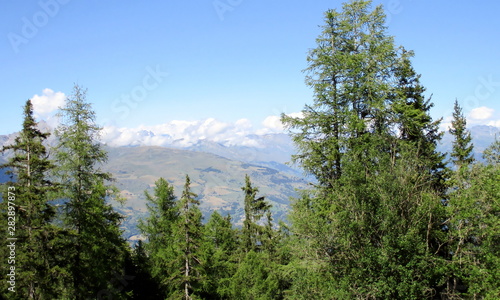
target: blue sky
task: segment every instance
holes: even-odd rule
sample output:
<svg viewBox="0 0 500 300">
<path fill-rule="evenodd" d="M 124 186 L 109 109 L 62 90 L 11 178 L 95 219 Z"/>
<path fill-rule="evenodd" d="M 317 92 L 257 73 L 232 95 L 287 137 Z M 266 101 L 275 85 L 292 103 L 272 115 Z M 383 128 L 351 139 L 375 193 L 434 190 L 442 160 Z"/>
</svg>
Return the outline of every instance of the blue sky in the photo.
<svg viewBox="0 0 500 300">
<path fill-rule="evenodd" d="M 74 82 L 88 88 L 88 95 L 101 125 L 131 128 L 151 128 L 178 120 L 207 127 L 205 134 L 221 132 L 209 127 L 215 124 L 218 128 L 243 125 L 247 128 L 276 127 L 271 116 L 299 111 L 312 100 L 312 92 L 304 83 L 304 74 L 300 71 L 305 68 L 308 49 L 313 48 L 323 22 L 323 12 L 330 8 L 341 8 L 341 1 L 271 1 L 255 0 L 151 1 L 102 1 L 52 0 L 30 1 L 4 0 L 0 5 L 0 112 L 0 134 L 13 133 L 21 128 L 21 107 L 28 98 L 36 97 L 40 102 L 40 116 L 51 111 L 51 104 L 71 93 Z M 388 32 L 395 37 L 396 44 L 415 51 L 414 67 L 422 76 L 421 80 L 435 104 L 432 114 L 435 118 L 450 116 L 454 100 L 458 98 L 471 124 L 500 124 L 500 1 L 480 1 L 380 0 L 373 4 L 383 4 L 388 15 Z"/>
</svg>

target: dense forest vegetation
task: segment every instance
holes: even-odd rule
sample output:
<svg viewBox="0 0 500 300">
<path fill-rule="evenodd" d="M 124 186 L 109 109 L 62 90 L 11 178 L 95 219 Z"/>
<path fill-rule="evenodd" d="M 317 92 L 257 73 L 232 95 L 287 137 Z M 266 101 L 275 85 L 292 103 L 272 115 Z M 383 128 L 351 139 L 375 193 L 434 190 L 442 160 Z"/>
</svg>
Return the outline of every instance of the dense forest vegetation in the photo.
<svg viewBox="0 0 500 300">
<path fill-rule="evenodd" d="M 450 161 L 435 149 L 443 134 L 439 132 L 440 120 L 433 120 L 430 115 L 432 104 L 419 80 L 420 76 L 412 67 L 412 52 L 394 44 L 393 38 L 387 35 L 383 7 L 372 8 L 370 1 L 352 1 L 343 5 L 342 11 L 327 10 L 317 45 L 307 56 L 306 82 L 314 91 L 313 102 L 305 106 L 300 117 L 281 115 L 298 151 L 291 160 L 317 179 L 316 184 L 293 199 L 288 224 L 273 222 L 269 204 L 247 176 L 243 187 L 245 219 L 241 228 L 236 228 L 229 217 L 215 212 L 205 221 L 198 207 L 201 199 L 193 192 L 187 174 L 181 197 L 177 199 L 172 185 L 163 178 L 157 179 L 153 193 L 146 192 L 149 216 L 137 225 L 145 238 L 131 248 L 121 235 L 120 224 L 123 218 L 109 203 L 110 199 L 121 201 L 111 175 L 100 170 L 108 157 L 99 141 L 99 127 L 85 90 L 77 85 L 60 112 L 61 124 L 55 131 L 58 145 L 50 148 L 45 144 L 49 133 L 38 130 L 30 100 L 25 104 L 23 127 L 13 144 L 3 147 L 2 151 L 11 155 L 4 167 L 13 179 L 2 186 L 3 199 L 0 208 L 3 237 L 0 292 L 4 299 L 500 299 L 500 140 L 496 140 L 484 153 L 485 163 L 477 162 L 472 155 L 473 146 L 461 108 L 456 100 L 450 132 L 454 138 Z"/>
</svg>

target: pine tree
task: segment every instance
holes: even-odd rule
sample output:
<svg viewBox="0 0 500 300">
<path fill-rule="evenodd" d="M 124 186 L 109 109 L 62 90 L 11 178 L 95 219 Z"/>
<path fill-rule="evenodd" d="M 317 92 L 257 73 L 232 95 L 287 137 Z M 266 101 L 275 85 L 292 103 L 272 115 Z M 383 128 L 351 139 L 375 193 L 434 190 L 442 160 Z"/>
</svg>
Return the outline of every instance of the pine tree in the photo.
<svg viewBox="0 0 500 300">
<path fill-rule="evenodd" d="M 459 169 L 470 166 L 474 162 L 473 153 L 473 149 L 472 138 L 470 132 L 466 128 L 466 119 L 462 113 L 462 109 L 459 105 L 457 100 L 455 100 L 454 107 L 453 118 L 449 132 L 453 135 L 454 139 L 452 144 L 453 146 L 451 154 L 452 160 L 455 166 Z"/>
<path fill-rule="evenodd" d="M 437 144 L 441 139 L 444 133 L 439 131 L 439 125 L 442 119 L 434 121 L 430 115 L 430 109 L 434 106 L 430 98 L 426 99 L 423 93 L 427 90 L 420 83 L 420 75 L 416 73 L 411 64 L 411 59 L 414 55 L 413 51 L 408 51 L 401 47 L 397 65 L 395 69 L 395 75 L 397 83 L 394 89 L 392 104 L 392 109 L 395 116 L 393 121 L 397 124 L 399 131 L 398 137 L 399 141 L 399 147 L 408 147 L 416 149 L 416 155 L 421 159 L 422 165 L 418 167 L 421 171 L 431 175 L 430 179 L 433 186 L 444 197 L 446 186 L 445 182 L 449 175 L 449 171 L 445 165 L 445 155 L 437 150 Z M 392 151 L 393 155 L 397 155 L 397 151 Z"/>
<path fill-rule="evenodd" d="M 204 280 L 204 273 L 201 249 L 203 226 L 201 222 L 202 218 L 202 214 L 198 207 L 200 202 L 196 199 L 197 195 L 191 191 L 190 184 L 191 184 L 189 176 L 186 175 L 186 179 L 182 195 L 179 202 L 180 216 L 178 224 L 177 238 L 178 246 L 181 252 L 179 260 L 182 264 L 181 271 L 173 281 L 178 283 L 177 286 L 181 288 L 171 295 L 174 298 L 189 300 L 197 297 L 200 291 L 202 283 Z"/>
<path fill-rule="evenodd" d="M 101 171 L 101 165 L 107 161 L 107 154 L 98 141 L 100 129 L 95 123 L 95 114 L 86 99 L 86 91 L 76 85 L 72 95 L 66 99 L 65 107 L 61 109 L 62 124 L 57 128 L 56 133 L 59 140 L 57 148 L 56 158 L 59 163 L 57 175 L 63 188 L 61 197 L 66 200 L 64 207 L 65 213 L 63 218 L 66 227 L 75 231 L 73 242 L 75 251 L 71 268 L 73 283 L 72 287 L 75 299 L 84 299 L 92 297 L 107 295 L 119 296 L 112 284 L 112 279 L 121 274 L 123 270 L 126 251 L 126 245 L 121 235 L 120 224 L 123 217 L 115 211 L 109 203 L 109 199 L 118 199 L 116 188 L 108 183 L 112 180 L 111 174 Z"/>
<path fill-rule="evenodd" d="M 138 227 L 147 240 L 144 245 L 144 250 L 147 254 L 148 258 L 149 266 L 146 270 L 150 273 L 161 288 L 164 294 L 168 294 L 173 288 L 170 283 L 169 278 L 178 271 L 179 266 L 173 263 L 179 251 L 174 235 L 176 227 L 179 221 L 179 212 L 173 186 L 164 179 L 160 178 L 155 182 L 154 195 L 152 195 L 146 191 L 145 196 L 148 202 L 147 205 L 149 216 L 145 221 L 140 221 Z"/>
<path fill-rule="evenodd" d="M 453 173 L 449 182 L 450 190 L 447 203 L 447 208 L 449 215 L 446 223 L 449 229 L 449 239 L 448 246 L 450 255 L 449 256 L 450 273 L 446 289 L 446 294 L 450 297 L 459 295 L 465 291 L 468 274 L 474 264 L 475 256 L 470 250 L 477 247 L 474 242 L 477 229 L 474 223 L 469 221 L 480 213 L 481 208 L 477 207 L 475 199 L 471 199 L 471 192 L 475 190 L 476 186 L 471 186 L 472 182 L 477 184 L 477 175 L 473 175 L 479 166 L 473 166 L 474 160 L 472 153 L 473 149 L 472 139 L 470 133 L 466 128 L 466 120 L 456 99 L 454 105 L 453 119 L 449 131 L 454 138 L 452 144 L 453 146 L 451 155 L 452 161 L 456 169 Z"/>
<path fill-rule="evenodd" d="M 33 105 L 29 99 L 24 106 L 24 120 L 22 129 L 12 145 L 4 146 L 1 152 L 12 151 L 12 155 L 6 164 L 2 165 L 1 168 L 8 168 L 7 173 L 15 177 L 15 181 L 8 183 L 3 194 L 2 210 L 3 220 L 14 223 L 15 230 L 15 239 L 16 250 L 15 265 L 17 275 L 15 293 L 8 291 L 2 292 L 8 299 L 35 299 L 50 298 L 60 294 L 66 275 L 63 270 L 56 265 L 57 256 L 55 242 L 55 235 L 61 232 L 52 223 L 55 213 L 54 207 L 51 203 L 52 195 L 57 187 L 49 178 L 51 170 L 55 167 L 49 157 L 44 143 L 50 134 L 39 130 L 33 116 Z M 9 203 L 14 203 L 14 211 L 7 207 Z M 10 272 L 3 270 L 2 276 Z M 3 258 L 10 255 L 2 255 Z M 2 280 L 2 284 L 8 280 Z M 7 229 L 7 224 L 3 228 Z"/>
<path fill-rule="evenodd" d="M 204 227 L 202 257 L 205 264 L 204 268 L 207 280 L 203 284 L 203 294 L 199 295 L 204 299 L 231 299 L 231 295 L 230 288 L 231 278 L 235 273 L 237 265 L 237 257 L 236 253 L 238 248 L 236 230 L 232 228 L 231 219 L 230 215 L 223 217 L 216 211 L 214 211 L 207 222 Z"/>
<path fill-rule="evenodd" d="M 485 150 L 483 154 L 483 157 L 489 165 L 491 165 L 495 166 L 500 165 L 500 139 L 497 135 L 494 142 L 486 149 Z"/>
<path fill-rule="evenodd" d="M 235 272 L 230 281 L 229 291 L 230 293 L 230 299 L 280 299 L 282 296 L 281 279 L 279 273 L 279 260 L 276 255 L 277 241 L 275 232 L 273 228 L 271 213 L 270 209 L 271 205 L 265 201 L 265 197 L 257 197 L 258 188 L 253 187 L 249 176 L 245 175 L 245 185 L 241 188 L 245 194 L 244 203 L 245 219 L 241 231 L 241 243 L 239 257 L 239 263 Z"/>
<path fill-rule="evenodd" d="M 245 195 L 244 202 L 245 220 L 243 221 L 242 236 L 243 248 L 246 253 L 252 250 L 257 251 L 260 249 L 265 242 L 265 232 L 266 227 L 258 224 L 261 219 L 269 210 L 271 206 L 265 201 L 265 197 L 256 197 L 258 189 L 253 187 L 250 180 L 250 178 L 247 174 L 245 177 L 245 185 L 242 189 Z"/>
</svg>

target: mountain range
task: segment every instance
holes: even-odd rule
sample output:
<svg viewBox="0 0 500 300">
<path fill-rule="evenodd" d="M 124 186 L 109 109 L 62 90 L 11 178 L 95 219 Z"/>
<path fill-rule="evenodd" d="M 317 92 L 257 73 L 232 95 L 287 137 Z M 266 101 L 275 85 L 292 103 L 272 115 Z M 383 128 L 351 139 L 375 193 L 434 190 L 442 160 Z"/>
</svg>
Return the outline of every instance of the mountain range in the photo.
<svg viewBox="0 0 500 300">
<path fill-rule="evenodd" d="M 142 145 L 140 137 L 129 145 L 120 147 L 105 146 L 109 156 L 108 162 L 102 166 L 104 170 L 112 173 L 115 179 L 115 184 L 121 192 L 121 196 L 127 200 L 125 204 L 112 203 L 117 210 L 126 216 L 123 226 L 125 237 L 132 240 L 139 236 L 136 226 L 138 219 L 147 216 L 146 202 L 144 192 L 153 193 L 154 183 L 158 178 L 163 177 L 173 185 L 177 196 L 180 197 L 186 174 L 190 176 L 192 191 L 197 194 L 201 202 L 200 208 L 206 221 L 211 211 L 217 210 L 223 215 L 230 214 L 234 223 L 238 225 L 242 223 L 244 215 L 243 206 L 244 195 L 241 188 L 244 184 L 245 173 L 249 175 L 254 186 L 259 188 L 258 196 L 264 196 L 273 206 L 272 211 L 274 220 L 286 220 L 287 213 L 290 208 L 290 197 L 297 197 L 297 190 L 310 189 L 313 179 L 305 176 L 300 170 L 286 165 L 295 149 L 289 136 L 282 133 L 250 135 L 246 138 L 255 141 L 254 146 L 242 145 L 229 145 L 219 142 L 202 139 L 188 146 L 174 142 L 163 147 Z M 480 161 L 483 150 L 494 141 L 495 135 L 500 133 L 500 128 L 489 126 L 475 126 L 470 128 L 475 148 L 475 155 Z M 452 136 L 446 132 L 439 147 L 439 151 L 450 152 L 452 145 Z M 0 136 L 0 146 L 12 143 L 17 133 Z M 0 171 L 0 181 L 5 182 L 8 178 Z M 8 153 L 0 157 L 0 163 L 4 162 L 8 157 Z M 54 144 L 55 138 L 51 137 L 48 144 Z M 154 133 L 143 133 L 148 136 Z"/>
</svg>

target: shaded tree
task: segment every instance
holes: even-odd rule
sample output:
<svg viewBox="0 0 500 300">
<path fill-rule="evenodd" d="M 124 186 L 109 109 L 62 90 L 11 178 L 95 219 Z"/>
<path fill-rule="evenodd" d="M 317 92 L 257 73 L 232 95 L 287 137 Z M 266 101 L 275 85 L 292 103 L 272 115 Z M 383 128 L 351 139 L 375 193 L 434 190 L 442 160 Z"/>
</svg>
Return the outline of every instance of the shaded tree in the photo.
<svg viewBox="0 0 500 300">
<path fill-rule="evenodd" d="M 178 271 L 178 266 L 174 263 L 179 251 L 175 242 L 175 228 L 179 220 L 179 211 L 173 186 L 167 182 L 164 178 L 159 178 L 155 183 L 154 192 L 153 196 L 145 190 L 145 194 L 149 215 L 146 220 L 140 220 L 138 227 L 146 239 L 143 250 L 147 256 L 149 264 L 147 267 L 143 266 L 153 277 L 163 291 L 163 294 L 168 294 L 173 288 L 170 283 L 169 278 Z M 136 249 L 141 251 L 141 248 Z"/>
</svg>

